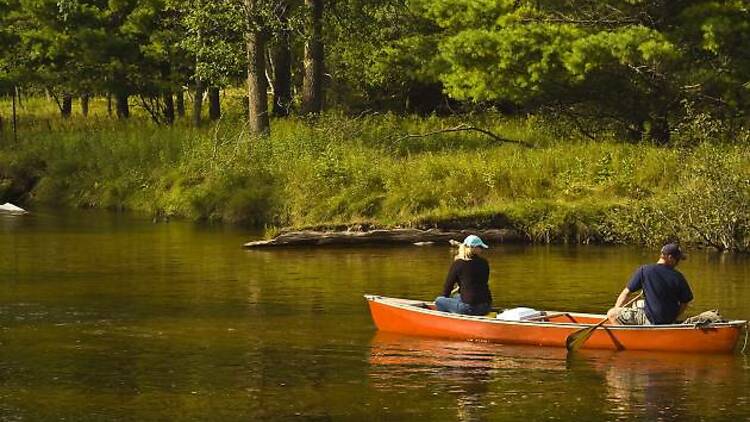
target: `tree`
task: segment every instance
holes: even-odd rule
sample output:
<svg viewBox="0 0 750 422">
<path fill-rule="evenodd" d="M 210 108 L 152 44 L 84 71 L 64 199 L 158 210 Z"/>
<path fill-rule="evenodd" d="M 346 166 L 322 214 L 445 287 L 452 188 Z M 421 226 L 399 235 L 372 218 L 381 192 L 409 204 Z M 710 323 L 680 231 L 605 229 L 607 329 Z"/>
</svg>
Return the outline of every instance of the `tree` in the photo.
<svg viewBox="0 0 750 422">
<path fill-rule="evenodd" d="M 117 116 L 127 118 L 130 113 L 130 96 L 136 94 L 157 123 L 165 119 L 161 116 L 168 107 L 167 95 L 171 96 L 172 77 L 169 65 L 178 54 L 174 40 L 178 35 L 171 27 L 170 11 L 161 0 L 104 2 L 100 0 L 20 0 L 15 15 L 23 49 L 28 52 L 24 65 L 30 82 L 46 88 L 56 100 L 63 117 L 70 116 L 73 94 L 88 97 L 93 91 L 115 95 Z"/>
<path fill-rule="evenodd" d="M 219 87 L 215 86 L 210 86 L 208 89 L 209 111 L 209 119 L 213 121 L 218 120 L 221 116 L 220 93 Z"/>
<path fill-rule="evenodd" d="M 81 36 L 89 27 L 81 20 L 89 15 L 88 10 L 84 10 L 80 5 L 65 1 L 56 2 L 51 0 L 21 0 L 11 5 L 15 8 L 7 15 L 18 41 L 17 47 L 20 54 L 14 64 L 17 73 L 22 73 L 26 81 L 46 88 L 53 97 L 63 118 L 70 117 L 72 110 L 72 97 L 78 82 L 90 73 L 87 64 L 79 59 L 78 54 L 83 48 L 83 41 Z"/>
<path fill-rule="evenodd" d="M 0 96 L 10 94 L 12 97 L 12 108 L 11 115 L 14 137 L 16 132 L 16 88 L 22 81 L 22 75 L 19 71 L 19 62 L 21 62 L 23 56 L 21 50 L 19 50 L 20 42 L 15 25 L 14 12 L 18 10 L 19 6 L 18 2 L 14 0 L 0 0 Z M 3 125 L 2 114 L 0 112 L 0 136 L 2 136 Z"/>
<path fill-rule="evenodd" d="M 292 6 L 291 1 L 280 0 L 275 9 L 275 14 L 278 25 L 278 30 L 274 32 L 274 36 L 272 40 L 272 57 L 271 62 L 273 70 L 273 90 L 274 96 L 273 100 L 272 115 L 279 117 L 283 117 L 289 115 L 292 102 L 292 70 L 291 35 L 292 29 L 289 17 Z"/>
<path fill-rule="evenodd" d="M 247 25 L 245 33 L 247 61 L 248 119 L 250 132 L 254 134 L 266 134 L 270 132 L 270 123 L 268 114 L 267 83 L 265 72 L 265 38 L 263 20 L 263 5 L 260 0 L 244 0 Z"/>
<path fill-rule="evenodd" d="M 326 94 L 326 100 L 332 104 L 339 103 L 348 108 L 405 110 L 429 113 L 442 108 L 447 102 L 438 76 L 441 70 L 437 49 L 441 29 L 430 20 L 424 17 L 406 0 L 343 0 L 328 3 L 324 17 L 324 31 L 326 59 L 326 72 L 331 75 L 330 88 Z"/>
<path fill-rule="evenodd" d="M 304 72 L 302 102 L 302 114 L 318 113 L 322 110 L 323 104 L 323 86 L 324 54 L 322 38 L 322 29 L 323 11 L 324 5 L 323 0 L 305 0 L 306 17 L 305 22 L 305 31 L 306 39 L 304 53 Z"/>
<path fill-rule="evenodd" d="M 200 124 L 203 94 L 208 90 L 209 96 L 209 115 L 212 120 L 220 116 L 220 99 L 218 90 L 229 85 L 230 81 L 237 79 L 245 71 L 245 44 L 243 36 L 246 26 L 245 21 L 244 2 L 236 0 L 218 2 L 207 0 L 174 1 L 181 12 L 180 24 L 184 35 L 179 43 L 189 55 L 194 65 L 191 77 L 194 88 L 194 99 L 193 116 L 196 126 Z"/>
<path fill-rule="evenodd" d="M 741 89 L 739 75 L 746 70 L 746 50 L 740 51 L 736 40 L 748 40 L 748 7 L 741 1 L 722 2 L 617 0 L 568 2 L 534 1 L 415 0 L 412 5 L 414 11 L 435 23 L 441 30 L 433 55 L 438 60 L 439 78 L 447 93 L 457 99 L 478 102 L 510 102 L 528 110 L 551 107 L 572 117 L 583 115 L 617 124 L 635 134 L 642 134 L 659 143 L 669 143 L 671 122 L 680 114 L 682 100 L 705 102 L 713 97 L 731 107 L 732 103 L 722 92 L 741 90 L 744 102 L 748 92 Z M 742 65 L 729 72 L 721 71 L 727 62 Z"/>
</svg>

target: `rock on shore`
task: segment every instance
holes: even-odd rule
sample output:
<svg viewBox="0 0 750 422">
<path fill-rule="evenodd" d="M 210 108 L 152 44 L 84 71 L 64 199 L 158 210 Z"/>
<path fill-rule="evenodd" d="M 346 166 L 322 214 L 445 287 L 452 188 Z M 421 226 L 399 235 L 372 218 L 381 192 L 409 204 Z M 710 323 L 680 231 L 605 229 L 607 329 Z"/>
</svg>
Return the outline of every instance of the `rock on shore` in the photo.
<svg viewBox="0 0 750 422">
<path fill-rule="evenodd" d="M 0 205 L 0 214 L 4 214 L 21 215 L 27 214 L 29 213 L 25 210 L 13 204 L 5 202 L 7 203 Z"/>
</svg>

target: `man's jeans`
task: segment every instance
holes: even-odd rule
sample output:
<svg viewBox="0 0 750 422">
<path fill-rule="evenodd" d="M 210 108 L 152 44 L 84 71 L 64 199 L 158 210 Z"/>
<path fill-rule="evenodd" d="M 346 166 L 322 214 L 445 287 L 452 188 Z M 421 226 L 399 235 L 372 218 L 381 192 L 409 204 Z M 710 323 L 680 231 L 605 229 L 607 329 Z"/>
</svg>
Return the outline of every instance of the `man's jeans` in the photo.
<svg viewBox="0 0 750 422">
<path fill-rule="evenodd" d="M 469 315 L 486 315 L 490 310 L 490 305 L 486 303 L 472 306 L 461 301 L 460 297 L 451 297 L 451 298 L 440 296 L 435 299 L 436 310 L 440 311 L 460 314 Z"/>
</svg>

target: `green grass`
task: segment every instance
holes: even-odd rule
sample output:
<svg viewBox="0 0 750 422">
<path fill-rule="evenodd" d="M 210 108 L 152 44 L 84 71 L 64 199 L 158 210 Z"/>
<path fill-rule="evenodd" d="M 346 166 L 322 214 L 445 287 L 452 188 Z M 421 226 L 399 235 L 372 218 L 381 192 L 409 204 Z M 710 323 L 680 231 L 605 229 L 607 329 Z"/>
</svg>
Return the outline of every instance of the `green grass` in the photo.
<svg viewBox="0 0 750 422">
<path fill-rule="evenodd" d="M 19 142 L 13 143 L 5 126 L 0 153 L 0 199 L 21 195 L 26 202 L 142 211 L 157 216 L 236 222 L 269 227 L 271 233 L 278 227 L 312 227 L 366 224 L 383 227 L 457 227 L 503 226 L 521 230 L 531 241 L 610 242 L 656 242 L 675 237 L 700 243 L 704 233 L 664 221 L 678 220 L 687 203 L 698 203 L 684 192 L 701 197 L 712 191 L 728 196 L 728 207 L 736 206 L 740 222 L 733 231 L 740 241 L 729 249 L 742 249 L 750 238 L 748 210 L 742 206 L 750 191 L 742 180 L 750 180 L 750 153 L 747 143 L 736 144 L 696 140 L 682 143 L 694 146 L 669 149 L 608 139 L 594 141 L 577 138 L 572 131 L 546 124 L 534 117 L 508 119 L 493 114 L 451 118 L 375 115 L 353 118 L 330 112 L 315 120 L 293 119 L 273 120 L 271 138 L 249 138 L 234 107 L 227 107 L 224 119 L 196 130 L 182 120 L 173 127 L 155 126 L 141 113 L 124 123 L 101 116 L 102 101 L 98 101 L 89 120 L 79 116 L 63 121 L 50 113 L 23 117 Z M 409 139 L 406 134 L 425 134 L 467 122 L 505 137 L 535 144 L 535 148 L 497 142 L 478 132 L 461 132 Z M 728 181 L 698 169 L 712 156 L 716 166 L 733 175 L 734 193 L 721 191 Z"/>
</svg>

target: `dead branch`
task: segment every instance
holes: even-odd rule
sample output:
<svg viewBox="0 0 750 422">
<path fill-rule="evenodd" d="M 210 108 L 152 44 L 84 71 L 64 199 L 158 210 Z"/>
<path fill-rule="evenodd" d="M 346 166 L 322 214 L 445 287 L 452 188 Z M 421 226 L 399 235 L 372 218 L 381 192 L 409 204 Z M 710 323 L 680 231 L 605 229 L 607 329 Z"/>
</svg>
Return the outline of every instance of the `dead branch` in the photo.
<svg viewBox="0 0 750 422">
<path fill-rule="evenodd" d="M 52 88 L 47 87 L 47 90 L 50 95 L 54 100 L 57 106 L 59 111 L 62 113 L 63 107 L 59 97 Z"/>
<path fill-rule="evenodd" d="M 423 134 L 408 134 L 398 138 L 399 141 L 405 139 L 426 137 L 444 133 L 448 133 L 468 131 L 473 131 L 481 133 L 490 137 L 496 141 L 504 143 L 512 143 L 521 145 L 528 148 L 534 148 L 534 145 L 528 143 L 523 141 L 504 138 L 495 134 L 488 130 L 464 124 L 460 124 L 454 127 L 443 129 Z"/>
<path fill-rule="evenodd" d="M 608 27 L 618 27 L 636 24 L 640 23 L 639 19 L 633 18 L 607 19 L 595 19 L 575 18 L 563 16 L 558 17 L 530 18 L 519 19 L 520 23 L 538 23 L 561 24 L 573 24 L 577 25 L 599 27 L 599 26 Z"/>
<path fill-rule="evenodd" d="M 158 98 L 150 97 L 147 98 L 142 95 L 139 95 L 139 99 L 141 100 L 141 105 L 149 114 L 155 124 L 160 125 L 163 123 L 160 117 L 160 114 L 163 113 L 163 109 Z"/>
</svg>

